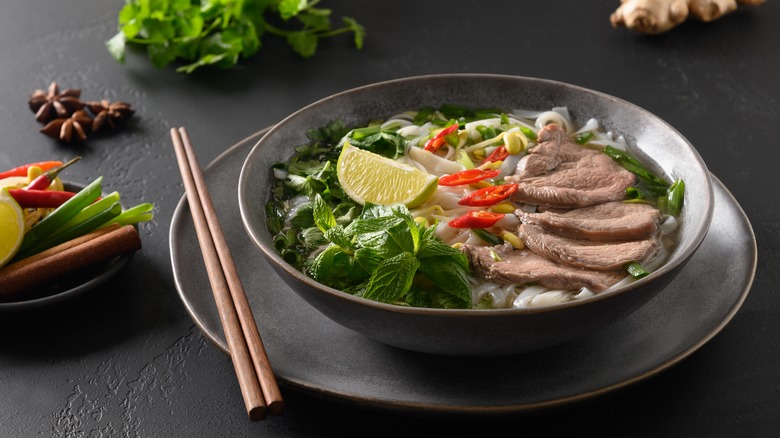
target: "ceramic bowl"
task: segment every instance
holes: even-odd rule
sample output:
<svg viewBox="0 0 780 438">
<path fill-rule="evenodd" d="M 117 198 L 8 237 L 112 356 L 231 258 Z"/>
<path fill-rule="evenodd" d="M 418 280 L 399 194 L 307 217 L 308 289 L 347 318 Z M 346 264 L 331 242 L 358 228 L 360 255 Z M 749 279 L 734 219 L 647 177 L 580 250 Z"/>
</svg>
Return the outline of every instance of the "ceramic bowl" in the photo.
<svg viewBox="0 0 780 438">
<path fill-rule="evenodd" d="M 488 356 L 516 354 L 546 348 L 580 339 L 625 317 L 644 305 L 673 280 L 700 245 L 709 228 L 713 211 L 713 192 L 710 174 L 696 149 L 672 126 L 646 110 L 618 98 L 570 84 L 535 78 L 487 74 L 449 74 L 405 78 L 364 86 L 339 93 L 311 104 L 284 119 L 259 140 L 248 155 L 241 170 L 238 193 L 241 217 L 249 237 L 285 282 L 309 304 L 339 324 L 383 343 L 413 351 L 449 355 Z M 686 195 L 679 231 L 679 243 L 661 268 L 630 285 L 585 299 L 539 308 L 479 310 L 423 309 L 385 304 L 357 297 L 318 283 L 285 262 L 273 248 L 272 237 L 267 229 L 264 205 L 269 198 L 272 181 L 271 164 L 291 158 L 294 146 L 309 142 L 305 135 L 307 129 L 323 126 L 337 118 L 352 126 L 360 126 L 371 120 L 426 106 L 436 107 L 446 103 L 473 108 L 487 108 L 545 110 L 561 106 L 567 107 L 576 124 L 580 125 L 590 118 L 599 119 L 603 129 L 624 135 L 634 156 L 650 164 L 653 170 L 686 181 Z"/>
</svg>

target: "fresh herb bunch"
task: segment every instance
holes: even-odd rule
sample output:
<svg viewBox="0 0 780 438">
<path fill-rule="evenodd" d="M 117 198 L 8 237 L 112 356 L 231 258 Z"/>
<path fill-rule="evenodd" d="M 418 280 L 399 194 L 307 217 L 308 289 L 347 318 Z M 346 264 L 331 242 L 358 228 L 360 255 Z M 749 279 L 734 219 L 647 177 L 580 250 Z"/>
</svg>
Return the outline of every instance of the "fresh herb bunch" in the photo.
<svg viewBox="0 0 780 438">
<path fill-rule="evenodd" d="M 436 225 L 426 226 L 415 221 L 406 207 L 401 204 L 389 206 L 366 204 L 360 216 L 346 226 L 339 225 L 330 208 L 317 193 L 314 200 L 313 217 L 317 227 L 329 243 L 308 265 L 308 273 L 318 281 L 376 301 L 420 307 L 471 308 L 471 294 L 468 282 L 468 260 L 460 251 L 442 242 L 435 234 Z"/>
<path fill-rule="evenodd" d="M 327 243 L 315 225 L 313 215 L 313 201 L 315 193 L 319 193 L 331 208 L 338 222 L 345 225 L 358 216 L 361 207 L 347 196 L 340 187 L 336 171 L 336 166 L 340 150 L 336 147 L 339 141 L 349 131 L 341 121 L 334 121 L 322 128 L 308 130 L 307 135 L 310 143 L 296 147 L 294 155 L 288 163 L 278 163 L 273 166 L 275 171 L 283 173 L 284 178 L 278 178 L 272 190 L 273 199 L 266 204 L 266 214 L 269 230 L 274 236 L 274 246 L 286 261 L 297 268 L 302 269 L 308 253 L 317 247 Z"/>
<path fill-rule="evenodd" d="M 274 236 L 274 246 L 286 261 L 322 283 L 346 292 L 383 302 L 420 307 L 455 308 L 472 308 L 468 274 L 468 261 L 461 252 L 445 244 L 434 233 L 435 227 L 416 223 L 404 205 L 384 206 L 368 204 L 364 207 L 351 200 L 341 189 L 336 172 L 336 166 L 343 138 L 356 135 L 339 121 L 335 121 L 320 129 L 310 130 L 307 135 L 311 143 L 297 147 L 295 154 L 289 163 L 277 163 L 274 169 L 284 175 L 273 187 L 273 199 L 265 205 L 268 229 Z M 383 135 L 378 131 L 372 135 L 377 144 L 363 144 L 370 150 L 383 150 L 392 154 L 394 149 L 393 136 Z"/>
<path fill-rule="evenodd" d="M 362 48 L 366 30 L 351 17 L 342 17 L 343 26 L 334 28 L 331 21 L 331 10 L 315 7 L 321 0 L 128 0 L 118 15 L 119 32 L 106 43 L 109 51 L 118 62 L 124 62 L 127 43 L 145 46 L 152 63 L 159 69 L 178 59 L 189 63 L 177 68 L 177 72 L 190 73 L 202 66 L 211 65 L 223 68 L 234 67 L 241 58 L 247 58 L 257 53 L 261 46 L 261 39 L 266 34 L 284 38 L 296 53 L 307 59 L 315 54 L 319 39 L 346 33 L 353 33 L 355 47 Z"/>
</svg>

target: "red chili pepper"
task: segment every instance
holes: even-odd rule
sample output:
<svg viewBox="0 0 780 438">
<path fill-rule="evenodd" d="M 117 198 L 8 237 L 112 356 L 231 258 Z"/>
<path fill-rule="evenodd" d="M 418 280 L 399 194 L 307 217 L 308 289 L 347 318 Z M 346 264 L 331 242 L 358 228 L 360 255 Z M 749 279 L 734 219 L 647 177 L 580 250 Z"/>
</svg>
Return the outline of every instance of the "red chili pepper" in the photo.
<svg viewBox="0 0 780 438">
<path fill-rule="evenodd" d="M 27 185 L 24 189 L 27 190 L 44 190 L 48 188 L 60 172 L 72 164 L 80 159 L 80 156 L 72 159 L 66 163 L 62 165 L 48 170 L 36 178 Z"/>
<path fill-rule="evenodd" d="M 477 211 L 470 211 L 464 215 L 460 216 L 449 221 L 449 226 L 456 228 L 487 228 L 493 226 L 498 221 L 506 215 L 492 212 L 481 210 Z"/>
<path fill-rule="evenodd" d="M 502 161 L 507 158 L 509 154 L 504 145 L 501 145 L 494 150 L 483 162 L 484 163 Z"/>
<path fill-rule="evenodd" d="M 62 161 L 45 161 L 43 162 L 38 162 L 26 164 L 0 173 L 0 179 L 15 176 L 27 176 L 28 170 L 31 167 L 35 166 L 39 167 L 45 171 L 55 167 L 63 165 Z"/>
<path fill-rule="evenodd" d="M 514 193 L 518 188 L 518 184 L 501 184 L 503 185 L 492 186 L 479 189 L 463 197 L 458 203 L 459 205 L 474 206 L 491 206 L 506 199 Z"/>
<path fill-rule="evenodd" d="M 454 186 L 472 184 L 480 181 L 498 176 L 502 172 L 498 169 L 490 169 L 486 170 L 475 168 L 473 169 L 469 169 L 440 177 L 438 183 L 440 186 Z"/>
<path fill-rule="evenodd" d="M 445 137 L 450 134 L 456 131 L 459 127 L 458 123 L 454 123 L 454 124 L 441 130 L 432 138 L 425 143 L 424 149 L 431 152 L 436 152 L 446 141 Z"/>
<path fill-rule="evenodd" d="M 60 206 L 66 201 L 74 196 L 77 193 L 65 191 L 45 190 L 12 189 L 7 191 L 22 208 L 55 208 Z"/>
</svg>

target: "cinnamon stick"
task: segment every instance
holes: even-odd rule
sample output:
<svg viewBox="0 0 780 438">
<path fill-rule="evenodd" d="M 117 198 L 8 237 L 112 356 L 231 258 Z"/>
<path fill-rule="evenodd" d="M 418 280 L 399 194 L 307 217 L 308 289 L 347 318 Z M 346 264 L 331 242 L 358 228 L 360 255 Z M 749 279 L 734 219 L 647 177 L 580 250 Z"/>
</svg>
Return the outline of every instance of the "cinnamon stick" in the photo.
<svg viewBox="0 0 780 438">
<path fill-rule="evenodd" d="M 141 241 L 137 231 L 133 225 L 120 226 L 116 225 L 98 230 L 3 267 L 0 271 L 0 301 L 11 301 L 21 296 L 36 287 L 56 279 L 70 272 L 108 260 L 113 257 L 129 253 L 141 248 Z"/>
</svg>

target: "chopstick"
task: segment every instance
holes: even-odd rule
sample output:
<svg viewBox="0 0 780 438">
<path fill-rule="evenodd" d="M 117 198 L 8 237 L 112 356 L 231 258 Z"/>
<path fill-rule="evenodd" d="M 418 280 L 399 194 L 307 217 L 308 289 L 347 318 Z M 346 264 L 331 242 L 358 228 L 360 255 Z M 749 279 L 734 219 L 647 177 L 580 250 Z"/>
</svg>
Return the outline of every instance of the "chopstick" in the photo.
<svg viewBox="0 0 780 438">
<path fill-rule="evenodd" d="M 186 130 L 182 128 L 171 128 L 171 135 L 201 249 L 220 318 L 248 415 L 252 422 L 264 419 L 267 413 L 278 414 L 283 406 L 283 401 L 251 310 L 225 239 L 202 173 Z"/>
</svg>

